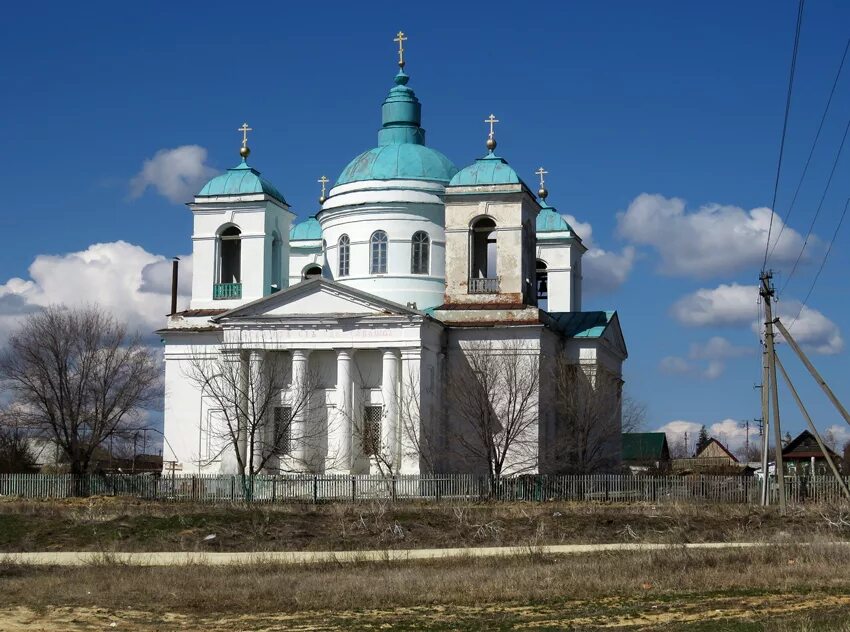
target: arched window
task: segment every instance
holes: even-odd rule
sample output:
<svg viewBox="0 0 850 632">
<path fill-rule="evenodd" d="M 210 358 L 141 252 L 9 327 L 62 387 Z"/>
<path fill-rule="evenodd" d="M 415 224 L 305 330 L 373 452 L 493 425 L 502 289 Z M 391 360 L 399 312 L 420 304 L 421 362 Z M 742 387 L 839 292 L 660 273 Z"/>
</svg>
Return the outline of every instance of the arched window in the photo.
<svg viewBox="0 0 850 632">
<path fill-rule="evenodd" d="M 220 274 L 219 283 L 237 283 L 241 282 L 241 231 L 235 226 L 230 226 L 219 234 Z"/>
<path fill-rule="evenodd" d="M 282 286 L 281 277 L 282 279 L 282 262 L 281 258 L 282 246 L 282 242 L 278 234 L 274 232 L 273 236 L 271 258 L 271 291 L 276 292 L 280 290 Z"/>
<path fill-rule="evenodd" d="M 537 294 L 538 300 L 543 300 L 548 298 L 548 277 L 547 266 L 545 262 L 539 259 L 536 262 L 536 272 Z"/>
<path fill-rule="evenodd" d="M 304 268 L 302 275 L 302 280 L 305 280 L 322 277 L 322 268 L 317 264 L 311 264 Z"/>
<path fill-rule="evenodd" d="M 338 277 L 344 277 L 350 275 L 350 239 L 347 234 L 343 234 L 339 239 L 338 244 Z"/>
<path fill-rule="evenodd" d="M 428 234 L 423 231 L 418 231 L 412 236 L 411 257 L 411 274 L 429 274 L 429 260 L 430 240 Z"/>
<path fill-rule="evenodd" d="M 471 243 L 472 262 L 471 277 L 476 278 L 495 278 L 497 274 L 496 242 L 495 223 L 491 218 L 485 217 L 477 220 L 472 226 Z"/>
<path fill-rule="evenodd" d="M 387 274 L 387 258 L 388 238 L 385 232 L 379 230 L 372 234 L 370 241 L 370 274 Z"/>
</svg>

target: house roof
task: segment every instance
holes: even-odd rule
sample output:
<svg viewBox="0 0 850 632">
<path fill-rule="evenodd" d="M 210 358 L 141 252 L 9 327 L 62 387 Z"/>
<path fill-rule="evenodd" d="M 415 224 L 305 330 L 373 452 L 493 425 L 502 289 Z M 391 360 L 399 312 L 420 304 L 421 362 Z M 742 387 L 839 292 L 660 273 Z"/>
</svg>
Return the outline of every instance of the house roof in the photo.
<svg viewBox="0 0 850 632">
<path fill-rule="evenodd" d="M 718 448 L 736 464 L 738 460 L 721 442 L 714 438 L 710 438 L 709 440 L 700 452 L 695 455 L 695 458 L 701 458 L 702 455 L 706 455 L 702 458 L 716 458 L 716 455 L 708 454 L 707 453 L 714 445 L 716 450 Z"/>
<path fill-rule="evenodd" d="M 667 448 L 667 441 L 665 432 L 635 432 L 631 433 L 622 433 L 622 457 L 623 461 L 658 461 L 669 457 L 669 451 Z"/>
<path fill-rule="evenodd" d="M 783 458 L 824 458 L 823 452 L 818 445 L 815 437 L 810 431 L 805 430 L 789 442 L 782 450 Z M 838 454 L 828 446 L 826 447 L 831 457 L 838 458 Z"/>
</svg>

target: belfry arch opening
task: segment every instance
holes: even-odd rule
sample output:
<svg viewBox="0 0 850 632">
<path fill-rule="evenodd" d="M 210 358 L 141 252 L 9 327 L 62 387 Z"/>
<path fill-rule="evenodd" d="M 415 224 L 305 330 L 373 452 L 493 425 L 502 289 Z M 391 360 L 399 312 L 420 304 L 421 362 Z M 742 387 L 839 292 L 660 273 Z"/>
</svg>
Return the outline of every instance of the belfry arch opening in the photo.
<svg viewBox="0 0 850 632">
<path fill-rule="evenodd" d="M 536 293 L 538 304 L 541 308 L 546 309 L 548 302 L 548 274 L 546 262 L 540 259 L 536 259 Z"/>
<path fill-rule="evenodd" d="M 241 283 L 241 232 L 239 228 L 231 225 L 220 231 L 218 239 L 219 243 L 219 267 L 218 282 L 222 284 L 236 284 Z"/>
</svg>

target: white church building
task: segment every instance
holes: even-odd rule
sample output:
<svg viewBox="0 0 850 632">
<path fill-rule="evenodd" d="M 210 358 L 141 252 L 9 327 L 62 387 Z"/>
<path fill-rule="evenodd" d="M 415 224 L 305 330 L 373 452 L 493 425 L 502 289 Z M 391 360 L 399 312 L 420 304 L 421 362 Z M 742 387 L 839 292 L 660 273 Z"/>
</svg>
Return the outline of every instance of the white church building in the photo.
<svg viewBox="0 0 850 632">
<path fill-rule="evenodd" d="M 582 311 L 582 241 L 563 216 L 547 203 L 542 168 L 537 196 L 496 150 L 492 114 L 486 154 L 459 170 L 444 154 L 426 145 L 419 101 L 413 91 L 400 54 L 400 69 L 382 106 L 377 145 L 352 159 L 326 194 L 323 181 L 319 211 L 298 224 L 283 194 L 248 163 L 247 124 L 239 164 L 209 181 L 188 205 L 194 217 L 192 294 L 189 309 L 171 314 L 162 331 L 165 364 L 164 461 L 177 463 L 183 472 L 216 473 L 486 473 L 495 458 L 502 473 L 568 471 L 569 452 L 559 449 L 570 428 L 559 419 L 560 365 L 578 366 L 592 381 L 600 368 L 617 383 L 610 392 L 609 441 L 605 448 L 609 469 L 619 465 L 621 374 L 627 352 L 616 312 Z"/>
</svg>

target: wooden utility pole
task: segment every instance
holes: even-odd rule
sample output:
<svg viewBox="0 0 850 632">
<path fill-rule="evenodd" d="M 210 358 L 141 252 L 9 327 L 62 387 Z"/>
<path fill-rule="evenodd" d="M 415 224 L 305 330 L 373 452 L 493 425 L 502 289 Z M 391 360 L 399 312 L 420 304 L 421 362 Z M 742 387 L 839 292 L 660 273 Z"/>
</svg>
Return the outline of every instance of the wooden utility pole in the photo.
<svg viewBox="0 0 850 632">
<path fill-rule="evenodd" d="M 786 510 L 784 471 L 782 455 L 782 441 L 776 373 L 774 321 L 772 310 L 772 300 L 775 292 L 772 282 L 772 272 L 761 272 L 760 279 L 761 283 L 760 292 L 764 302 L 765 312 L 765 340 L 767 349 L 770 385 L 770 393 L 774 419 L 775 453 L 775 464 L 780 511 L 784 514 Z"/>
<path fill-rule="evenodd" d="M 762 360 L 762 377 L 761 394 L 762 416 L 762 431 L 761 435 L 762 443 L 762 455 L 761 453 L 762 473 L 761 504 L 765 506 L 769 505 L 769 457 L 768 453 L 769 445 L 770 414 L 769 407 L 769 395 L 770 383 L 767 356 L 767 347 L 763 345 Z"/>
</svg>

